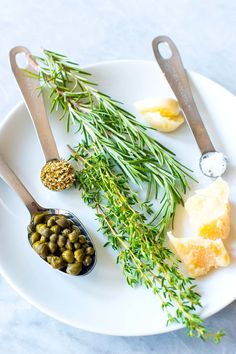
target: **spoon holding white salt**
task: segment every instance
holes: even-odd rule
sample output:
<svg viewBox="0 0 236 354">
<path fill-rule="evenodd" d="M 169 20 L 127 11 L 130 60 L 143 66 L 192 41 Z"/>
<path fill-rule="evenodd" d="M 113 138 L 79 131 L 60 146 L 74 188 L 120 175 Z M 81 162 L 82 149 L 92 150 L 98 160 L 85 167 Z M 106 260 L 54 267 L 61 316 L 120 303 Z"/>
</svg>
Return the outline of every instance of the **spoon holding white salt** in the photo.
<svg viewBox="0 0 236 354">
<path fill-rule="evenodd" d="M 200 168 L 204 175 L 208 176 L 209 177 L 218 177 L 223 175 L 226 170 L 227 166 L 227 159 L 225 155 L 223 153 L 215 151 L 211 151 L 206 153 L 201 156 L 200 161 Z"/>
<path fill-rule="evenodd" d="M 168 36 L 158 36 L 153 41 L 153 50 L 157 61 L 160 67 L 178 100 L 187 122 L 192 132 L 201 153 L 200 162 L 199 161 L 200 168 L 203 174 L 209 177 L 219 177 L 223 175 L 227 167 L 227 157 L 222 153 L 217 151 L 212 143 L 210 138 L 199 113 L 193 97 L 187 75 L 185 70 L 179 53 L 173 41 Z M 163 45 L 168 48 L 168 53 L 162 51 Z"/>
</svg>

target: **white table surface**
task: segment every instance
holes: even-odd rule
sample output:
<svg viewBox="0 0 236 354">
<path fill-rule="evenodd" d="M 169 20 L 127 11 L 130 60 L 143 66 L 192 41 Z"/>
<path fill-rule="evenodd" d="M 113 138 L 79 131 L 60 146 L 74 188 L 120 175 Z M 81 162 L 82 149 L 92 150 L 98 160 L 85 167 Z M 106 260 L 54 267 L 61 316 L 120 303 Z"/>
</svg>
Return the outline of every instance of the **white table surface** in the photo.
<svg viewBox="0 0 236 354">
<path fill-rule="evenodd" d="M 82 65 L 113 59 L 152 59 L 151 40 L 157 35 L 166 34 L 172 37 L 179 47 L 186 67 L 209 77 L 218 82 L 236 94 L 236 2 L 232 0 L 86 0 L 0 0 L 0 32 L 1 36 L 0 53 L 0 121 L 21 98 L 9 68 L 8 59 L 8 52 L 11 47 L 21 44 L 29 47 L 33 53 L 39 54 L 42 47 L 65 53 L 78 61 Z M 205 322 L 211 328 L 221 327 L 228 333 L 219 346 L 186 337 L 184 330 L 160 335 L 145 337 L 115 337 L 95 334 L 72 328 L 46 316 L 23 300 L 0 276 L 0 354 L 65 354 L 69 353 L 88 354 L 104 354 L 119 353 L 152 354 L 225 353 L 236 353 L 236 301 Z"/>
</svg>

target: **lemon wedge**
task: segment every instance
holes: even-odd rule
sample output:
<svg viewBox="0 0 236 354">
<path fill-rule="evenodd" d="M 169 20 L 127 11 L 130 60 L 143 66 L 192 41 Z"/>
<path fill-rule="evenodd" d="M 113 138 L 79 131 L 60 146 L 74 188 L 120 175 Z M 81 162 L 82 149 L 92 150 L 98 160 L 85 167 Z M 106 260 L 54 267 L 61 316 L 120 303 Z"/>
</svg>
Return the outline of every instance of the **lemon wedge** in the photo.
<svg viewBox="0 0 236 354">
<path fill-rule="evenodd" d="M 143 115 L 150 126 L 161 132 L 170 132 L 176 130 L 184 121 L 184 119 L 180 112 L 180 108 L 178 103 L 179 102 L 172 98 L 149 98 L 136 102 L 134 105 L 137 110 Z"/>
<path fill-rule="evenodd" d="M 225 267 L 230 263 L 230 258 L 227 252 L 221 239 L 214 240 L 206 239 L 199 237 L 194 237 L 182 238 L 174 237 L 170 231 L 168 234 L 169 240 L 171 244 L 175 250 L 177 255 L 184 265 L 187 271 L 190 276 L 195 278 L 204 275 L 209 272 L 212 268 Z"/>
<path fill-rule="evenodd" d="M 190 221 L 197 233 L 197 235 L 205 238 L 214 239 L 220 238 L 224 239 L 228 237 L 230 230 L 230 215 L 229 192 L 228 184 L 221 178 L 217 178 L 208 188 L 197 190 L 193 196 L 188 199 L 185 203 L 185 208 L 189 216 Z"/>
</svg>

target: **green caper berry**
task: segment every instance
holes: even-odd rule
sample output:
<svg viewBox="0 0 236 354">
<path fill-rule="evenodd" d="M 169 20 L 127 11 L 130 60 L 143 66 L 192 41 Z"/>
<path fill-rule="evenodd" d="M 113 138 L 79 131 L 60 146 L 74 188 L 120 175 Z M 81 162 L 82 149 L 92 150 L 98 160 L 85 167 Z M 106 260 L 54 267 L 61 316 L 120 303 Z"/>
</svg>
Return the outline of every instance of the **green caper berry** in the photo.
<svg viewBox="0 0 236 354">
<path fill-rule="evenodd" d="M 74 225 L 73 221 L 71 219 L 67 218 L 68 223 L 68 227 L 72 226 L 73 225 Z"/>
<path fill-rule="evenodd" d="M 36 241 L 32 246 L 35 251 L 36 249 L 37 248 L 40 243 L 41 245 L 41 241 L 39 240 L 40 241 Z"/>
<path fill-rule="evenodd" d="M 40 234 L 36 232 L 35 232 L 31 234 L 30 238 L 31 244 L 34 244 L 37 240 L 38 242 L 40 238 Z"/>
<path fill-rule="evenodd" d="M 76 249 L 78 250 L 75 250 L 74 254 L 76 259 L 77 254 L 78 255 L 84 254 L 84 250 L 80 249 Z"/>
<path fill-rule="evenodd" d="M 76 262 L 83 262 L 84 258 L 86 257 L 84 256 L 86 255 L 82 254 L 78 256 L 77 256 L 76 260 L 78 261 Z"/>
<path fill-rule="evenodd" d="M 86 254 L 91 256 L 92 255 L 95 253 L 94 248 L 90 246 L 87 246 L 85 250 Z"/>
<path fill-rule="evenodd" d="M 49 238 L 51 240 L 49 241 L 56 242 L 57 242 L 58 238 L 58 235 L 54 233 L 55 234 L 51 234 Z"/>
<path fill-rule="evenodd" d="M 88 248 L 88 243 L 87 242 L 83 244 L 82 245 L 82 249 L 86 250 L 87 246 Z"/>
<path fill-rule="evenodd" d="M 86 237 L 84 235 L 80 235 L 79 237 L 79 241 L 81 244 L 85 244 L 87 241 Z"/>
<path fill-rule="evenodd" d="M 51 236 L 52 231 L 47 227 L 45 228 L 43 228 L 41 233 L 43 237 L 44 236 L 47 238 L 49 238 L 50 234 Z"/>
<path fill-rule="evenodd" d="M 78 235 L 82 234 L 81 233 L 80 229 L 79 229 L 75 224 L 73 228 L 72 226 L 72 230 L 74 230 L 72 232 L 76 233 Z"/>
<path fill-rule="evenodd" d="M 60 269 L 64 267 L 65 265 L 65 264 L 62 258 L 57 256 L 52 256 L 51 261 L 50 259 L 50 263 L 53 268 Z"/>
<path fill-rule="evenodd" d="M 47 262 L 50 263 L 51 263 L 51 262 L 53 255 L 51 254 L 47 256 Z"/>
<path fill-rule="evenodd" d="M 35 230 L 35 225 L 33 225 L 32 223 L 28 225 L 27 228 L 28 233 L 33 233 Z"/>
<path fill-rule="evenodd" d="M 71 232 L 69 228 L 65 228 L 62 232 L 62 234 L 66 236 Z"/>
<path fill-rule="evenodd" d="M 74 229 L 72 232 L 68 234 L 68 237 L 70 241 L 74 243 L 75 242 L 77 242 L 79 238 L 78 234 Z"/>
<path fill-rule="evenodd" d="M 84 251 L 82 249 L 78 249 L 74 252 L 74 256 L 75 258 L 78 262 L 82 262 L 84 260 L 85 254 L 84 256 Z"/>
<path fill-rule="evenodd" d="M 75 242 L 74 245 L 75 250 L 80 249 L 81 248 L 81 244 L 79 242 Z"/>
<path fill-rule="evenodd" d="M 40 223 L 36 225 L 36 232 L 37 232 L 41 234 L 41 232 L 45 227 L 46 229 L 46 224 Z"/>
<path fill-rule="evenodd" d="M 43 242 L 45 243 L 41 243 L 39 244 L 34 248 L 35 250 L 38 254 L 38 255 L 44 259 L 46 259 L 46 257 L 47 257 L 49 253 L 49 249 L 47 243 Z"/>
<path fill-rule="evenodd" d="M 82 263 L 70 263 L 72 264 L 68 264 L 66 270 L 67 273 L 73 275 L 79 275 L 77 274 L 81 273 L 82 269 Z"/>
<path fill-rule="evenodd" d="M 50 248 L 51 253 L 55 253 L 55 252 L 57 249 L 57 244 L 54 242 L 50 241 L 48 244 L 49 250 Z"/>
<path fill-rule="evenodd" d="M 47 227 L 51 228 L 53 226 L 56 224 L 55 218 L 56 217 L 52 216 L 48 219 L 47 223 Z"/>
<path fill-rule="evenodd" d="M 79 236 L 81 233 L 81 232 L 80 228 L 76 225 L 74 225 L 76 224 L 72 225 L 72 229 L 76 231 L 78 234 Z"/>
<path fill-rule="evenodd" d="M 60 235 L 59 234 L 57 243 L 59 247 L 61 247 L 65 246 L 66 242 L 66 237 L 62 235 Z"/>
<path fill-rule="evenodd" d="M 56 222 L 60 227 L 64 228 L 68 227 L 69 223 L 68 225 L 68 221 L 65 217 L 61 216 L 57 221 L 56 219 Z"/>
<path fill-rule="evenodd" d="M 49 229 L 53 232 L 51 233 L 59 234 L 61 230 L 61 227 L 59 225 L 55 225 L 53 226 Z"/>
<path fill-rule="evenodd" d="M 48 240 L 48 238 L 44 236 L 41 236 L 40 241 L 42 243 L 49 241 Z"/>
<path fill-rule="evenodd" d="M 84 260 L 83 259 L 83 263 L 85 266 L 89 266 L 92 262 L 92 258 L 90 256 L 86 256 Z"/>
<path fill-rule="evenodd" d="M 35 226 L 36 225 L 44 222 L 45 214 L 43 213 L 38 213 L 40 214 L 35 214 L 33 218 L 33 222 Z"/>
<path fill-rule="evenodd" d="M 45 223 L 47 224 L 47 222 L 51 216 L 51 213 L 45 213 L 44 222 Z"/>
<path fill-rule="evenodd" d="M 66 249 L 71 250 L 73 250 L 74 246 L 73 248 L 73 243 L 68 239 L 65 245 Z"/>
<path fill-rule="evenodd" d="M 72 251 L 70 250 L 66 250 L 62 253 L 62 257 L 66 262 L 71 263 L 75 262 L 74 261 L 74 255 Z"/>
</svg>

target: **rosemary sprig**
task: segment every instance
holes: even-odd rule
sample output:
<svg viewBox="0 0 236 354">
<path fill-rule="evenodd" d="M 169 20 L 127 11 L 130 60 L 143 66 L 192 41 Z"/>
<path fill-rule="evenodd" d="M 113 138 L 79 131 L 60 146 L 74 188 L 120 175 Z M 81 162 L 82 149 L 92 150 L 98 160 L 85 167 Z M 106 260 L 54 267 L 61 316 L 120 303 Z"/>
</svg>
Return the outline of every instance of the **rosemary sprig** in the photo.
<svg viewBox="0 0 236 354">
<path fill-rule="evenodd" d="M 183 202 L 181 193 L 186 191 L 188 187 L 187 176 L 191 177 L 188 169 L 175 159 L 174 154 L 151 137 L 146 132 L 147 128 L 137 121 L 133 115 L 125 110 L 114 100 L 97 89 L 95 84 L 87 79 L 90 74 L 82 70 L 77 64 L 70 61 L 63 55 L 44 50 L 45 58 L 36 58 L 40 64 L 40 78 L 42 83 L 50 92 L 50 96 L 52 100 L 51 111 L 61 109 L 63 113 L 60 119 L 66 118 L 67 131 L 71 125 L 75 125 L 77 131 L 82 133 L 87 145 L 91 142 L 95 143 L 101 153 L 111 158 L 121 169 L 127 176 L 131 180 L 143 188 L 143 182 L 148 183 L 147 192 L 147 201 L 154 192 L 157 198 L 158 193 L 162 193 L 163 204 L 168 203 L 171 210 L 170 215 L 174 215 L 176 204 Z"/>
<path fill-rule="evenodd" d="M 175 214 L 177 204 L 182 202 L 182 193 L 185 193 L 188 187 L 187 177 L 191 177 L 188 169 L 175 159 L 174 154 L 148 135 L 145 127 L 136 120 L 134 116 L 123 109 L 118 102 L 99 91 L 94 83 L 88 80 L 89 73 L 83 71 L 77 64 L 70 61 L 63 55 L 44 50 L 45 58 L 35 58 L 40 65 L 39 77 L 43 88 L 48 89 L 51 102 L 51 111 L 62 111 L 61 119 L 65 119 L 67 130 L 73 125 L 77 132 L 82 133 L 83 141 L 78 144 L 77 153 L 73 155 L 78 163 L 77 184 L 83 191 L 83 200 L 92 207 L 96 209 L 101 228 L 109 243 L 118 253 L 117 261 L 121 264 L 128 283 L 132 286 L 143 284 L 158 296 L 164 309 L 168 316 L 168 323 L 181 323 L 185 325 L 190 336 L 197 336 L 203 339 L 213 338 L 217 343 L 224 334 L 220 331 L 212 335 L 205 327 L 202 320 L 196 311 L 200 305 L 200 296 L 196 291 L 192 279 L 184 276 L 178 269 L 178 261 L 174 255 L 164 244 L 167 229 Z M 130 185 L 130 181 L 147 190 L 146 200 L 142 201 Z M 152 194 L 159 200 L 159 210 L 154 215 L 150 201 Z M 176 304 L 176 312 L 172 307 Z"/>
</svg>

